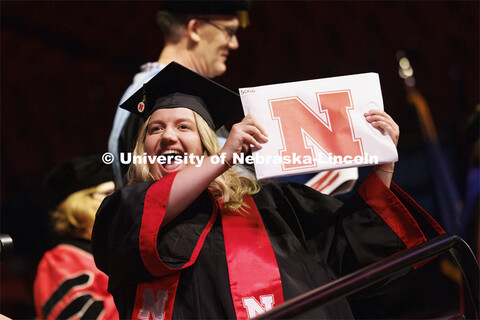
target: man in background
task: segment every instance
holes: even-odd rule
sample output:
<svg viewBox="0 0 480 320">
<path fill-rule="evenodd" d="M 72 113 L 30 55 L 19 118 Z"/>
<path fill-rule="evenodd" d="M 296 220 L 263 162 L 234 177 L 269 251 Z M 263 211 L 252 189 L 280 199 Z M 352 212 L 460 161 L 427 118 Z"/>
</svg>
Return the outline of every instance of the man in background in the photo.
<svg viewBox="0 0 480 320">
<path fill-rule="evenodd" d="M 235 50 L 240 46 L 236 34 L 237 28 L 248 26 L 248 10 L 250 6 L 250 0 L 234 1 L 230 0 L 220 1 L 186 1 L 164 0 L 161 3 L 161 9 L 157 14 L 157 22 L 164 36 L 164 46 L 157 61 L 147 63 L 141 66 L 141 71 L 135 75 L 133 82 L 126 91 L 121 99 L 120 104 L 133 94 L 145 83 L 172 61 L 176 62 L 197 72 L 205 77 L 212 78 L 222 75 L 227 70 L 226 63 L 230 51 Z M 120 153 L 132 151 L 136 135 L 143 122 L 140 118 L 132 115 L 126 110 L 117 108 L 111 133 L 109 139 L 108 148 L 114 157 L 113 168 L 115 184 L 117 189 L 124 185 L 123 177 L 129 167 L 120 163 Z"/>
</svg>

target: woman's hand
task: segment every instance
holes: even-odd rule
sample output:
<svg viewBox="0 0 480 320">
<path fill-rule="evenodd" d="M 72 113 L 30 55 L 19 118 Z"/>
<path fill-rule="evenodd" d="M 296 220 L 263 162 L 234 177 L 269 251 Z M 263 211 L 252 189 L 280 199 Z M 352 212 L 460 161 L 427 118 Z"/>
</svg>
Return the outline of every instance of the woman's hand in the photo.
<svg viewBox="0 0 480 320">
<path fill-rule="evenodd" d="M 225 164 L 215 163 L 208 159 L 204 160 L 201 166 L 187 166 L 179 172 L 178 172 L 172 185 L 162 226 L 172 220 L 187 208 L 209 185 L 213 180 L 228 169 Z M 247 152 L 250 148 L 250 144 L 261 149 L 261 143 L 267 142 L 267 138 L 264 130 L 258 121 L 253 116 L 249 115 L 244 118 L 241 122 L 234 125 L 231 130 L 226 142 L 219 153 L 227 155 L 225 159 L 227 163 L 232 163 L 233 159 L 233 154 L 237 153 Z"/>
<path fill-rule="evenodd" d="M 399 138 L 399 126 L 395 122 L 386 112 L 379 110 L 374 109 L 369 111 L 365 113 L 366 121 L 370 123 L 374 127 L 378 129 L 383 133 L 387 133 L 390 137 L 395 145 L 397 146 Z M 374 169 L 377 175 L 384 183 L 388 187 L 390 187 L 393 174 L 394 170 L 394 162 L 390 163 L 387 163 L 375 166 Z"/>
<path fill-rule="evenodd" d="M 225 159 L 228 163 L 232 163 L 234 153 L 235 154 L 247 153 L 252 144 L 255 148 L 261 149 L 262 147 L 261 143 L 266 143 L 268 139 L 264 128 L 253 115 L 248 115 L 243 118 L 241 122 L 237 123 L 233 126 L 223 147 L 219 153 L 227 155 Z"/>
<path fill-rule="evenodd" d="M 378 129 L 383 133 L 385 132 L 390 136 L 396 147 L 399 139 L 399 127 L 391 117 L 385 112 L 377 109 L 373 109 L 365 113 L 366 121 L 370 123 L 374 127 Z"/>
</svg>

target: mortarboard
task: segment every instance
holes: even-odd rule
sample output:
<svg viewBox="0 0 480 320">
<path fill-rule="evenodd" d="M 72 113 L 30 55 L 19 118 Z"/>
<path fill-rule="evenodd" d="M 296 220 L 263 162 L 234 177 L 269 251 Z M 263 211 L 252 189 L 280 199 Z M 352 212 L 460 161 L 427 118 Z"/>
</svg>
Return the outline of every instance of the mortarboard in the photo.
<svg viewBox="0 0 480 320">
<path fill-rule="evenodd" d="M 251 5 L 251 0 L 161 0 L 161 10 L 164 10 L 174 14 L 211 15 L 235 15 L 239 18 L 241 27 L 246 27 L 248 24 L 248 11 Z"/>
<path fill-rule="evenodd" d="M 77 157 L 61 164 L 54 168 L 48 175 L 46 179 L 46 185 L 54 200 L 57 204 L 63 201 L 70 195 L 78 191 L 96 186 L 107 181 L 113 181 L 113 172 L 111 166 L 104 164 L 100 156 L 94 155 L 89 156 Z"/>
<path fill-rule="evenodd" d="M 198 113 L 214 131 L 225 125 L 227 127 L 240 120 L 243 115 L 241 101 L 239 95 L 215 82 L 175 62 L 172 62 L 163 69 L 147 82 L 138 90 L 124 102 L 119 106 L 141 117 L 145 120 L 157 109 L 182 107 L 190 109 Z"/>
</svg>

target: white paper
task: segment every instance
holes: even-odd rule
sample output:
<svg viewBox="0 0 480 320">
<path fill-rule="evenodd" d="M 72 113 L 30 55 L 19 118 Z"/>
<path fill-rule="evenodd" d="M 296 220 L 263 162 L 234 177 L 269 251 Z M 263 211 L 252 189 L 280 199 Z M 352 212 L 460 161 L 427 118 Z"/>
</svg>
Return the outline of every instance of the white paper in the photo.
<svg viewBox="0 0 480 320">
<path fill-rule="evenodd" d="M 239 89 L 245 115 L 253 114 L 265 128 L 270 140 L 259 150 L 252 149 L 251 159 L 239 157 L 236 162 L 240 163 L 249 161 L 254 163 L 258 180 L 262 179 L 354 167 L 366 166 L 397 161 L 398 157 L 396 148 L 389 136 L 376 129 L 365 120 L 364 113 L 372 109 L 383 109 L 383 102 L 378 74 L 374 73 L 362 74 L 278 84 Z"/>
</svg>

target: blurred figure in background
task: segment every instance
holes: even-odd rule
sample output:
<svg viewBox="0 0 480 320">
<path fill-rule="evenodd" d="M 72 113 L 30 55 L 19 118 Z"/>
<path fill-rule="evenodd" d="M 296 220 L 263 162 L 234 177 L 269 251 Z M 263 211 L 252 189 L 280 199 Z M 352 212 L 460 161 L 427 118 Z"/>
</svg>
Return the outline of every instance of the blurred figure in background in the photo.
<svg viewBox="0 0 480 320">
<path fill-rule="evenodd" d="M 122 103 L 169 63 L 174 61 L 197 72 L 205 77 L 213 78 L 221 75 L 227 71 L 226 62 L 230 51 L 235 50 L 240 46 L 236 35 L 237 29 L 248 25 L 248 10 L 250 6 L 250 0 L 213 0 L 187 1 L 163 0 L 161 4 L 161 9 L 157 14 L 157 22 L 164 36 L 164 46 L 157 61 L 147 63 L 141 66 L 141 71 L 135 75 L 133 82 L 125 92 L 120 102 Z M 109 138 L 108 149 L 114 156 L 113 167 L 116 189 L 124 185 L 123 177 L 129 166 L 120 163 L 120 153 L 132 152 L 138 131 L 143 123 L 142 119 L 123 109 L 117 108 L 111 133 Z M 226 131 L 221 129 L 218 135 L 227 136 Z"/>
<path fill-rule="evenodd" d="M 55 208 L 51 213 L 51 220 L 55 232 L 58 237 L 57 246 L 45 253 L 39 264 L 34 284 L 34 296 L 36 312 L 39 319 L 65 319 L 75 316 L 82 319 L 118 319 L 118 314 L 111 296 L 107 291 L 108 277 L 96 267 L 91 253 L 90 242 L 96 211 L 105 197 L 114 191 L 113 177 L 110 166 L 105 165 L 99 156 L 88 156 L 71 160 L 55 168 L 49 175 L 47 179 L 47 186 L 57 204 Z"/>
</svg>

